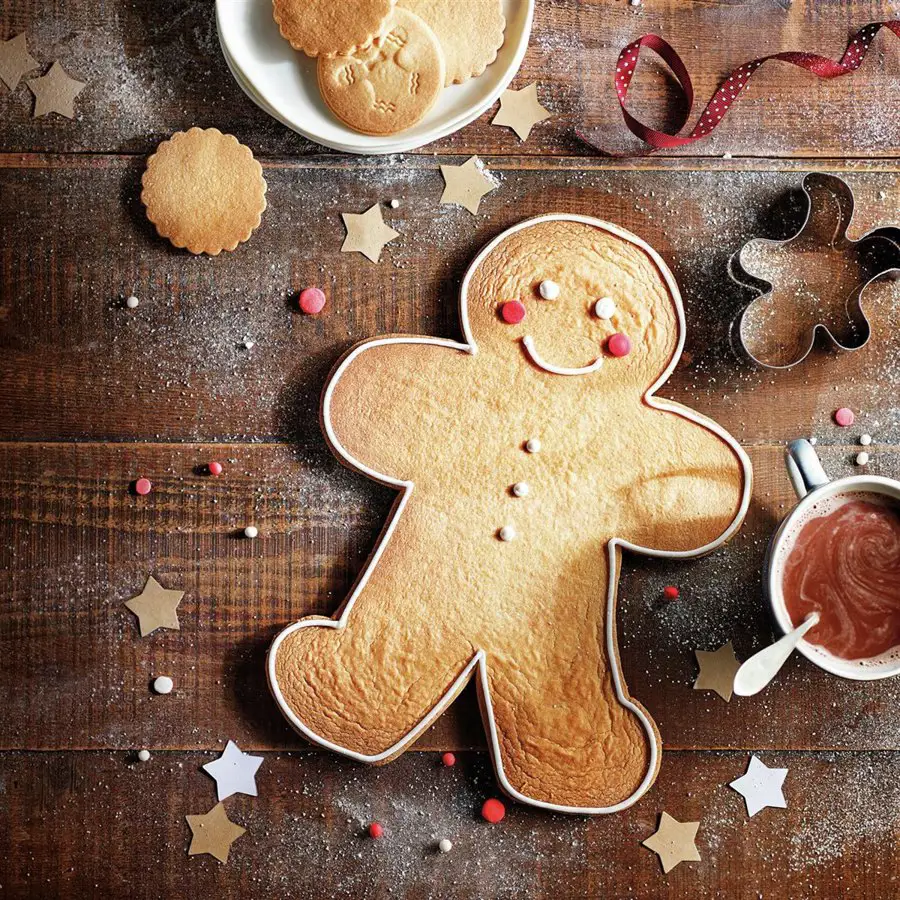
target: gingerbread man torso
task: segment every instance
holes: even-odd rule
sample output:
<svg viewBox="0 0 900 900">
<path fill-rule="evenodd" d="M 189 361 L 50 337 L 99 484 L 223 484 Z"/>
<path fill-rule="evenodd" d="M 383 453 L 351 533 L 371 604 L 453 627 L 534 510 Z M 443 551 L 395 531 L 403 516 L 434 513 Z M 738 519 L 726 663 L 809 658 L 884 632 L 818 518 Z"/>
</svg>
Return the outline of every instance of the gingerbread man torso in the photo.
<svg viewBox="0 0 900 900">
<path fill-rule="evenodd" d="M 446 705 L 479 664 L 481 696 L 502 783 L 513 796 L 558 808 L 603 812 L 633 801 L 651 782 L 658 762 L 656 729 L 644 710 L 627 696 L 617 662 L 614 610 L 619 541 L 652 550 L 690 552 L 718 540 L 739 519 L 748 476 L 735 448 L 715 426 L 684 410 L 654 406 L 647 393 L 679 351 L 680 309 L 654 259 L 621 239 L 585 223 L 553 221 L 524 227 L 481 255 L 467 277 L 462 306 L 466 347 L 401 338 L 377 340 L 354 349 L 332 376 L 323 411 L 332 443 L 347 463 L 392 484 L 405 485 L 394 519 L 356 589 L 339 629 L 299 628 L 275 654 L 276 695 L 306 734 L 361 758 L 381 761 L 398 752 Z M 632 351 L 618 357 L 603 351 L 612 334 L 627 334 Z M 503 314 L 510 297 L 524 298 L 525 319 Z M 540 300 L 539 285 L 551 279 L 561 292 L 554 301 Z M 613 315 L 597 316 L 596 302 L 613 297 Z"/>
</svg>

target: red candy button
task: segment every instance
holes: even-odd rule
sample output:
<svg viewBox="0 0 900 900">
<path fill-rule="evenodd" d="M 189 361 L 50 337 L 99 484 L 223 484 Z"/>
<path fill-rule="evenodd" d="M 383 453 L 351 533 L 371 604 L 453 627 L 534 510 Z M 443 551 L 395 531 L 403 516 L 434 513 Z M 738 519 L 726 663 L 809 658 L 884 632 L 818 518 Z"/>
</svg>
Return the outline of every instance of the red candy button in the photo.
<svg viewBox="0 0 900 900">
<path fill-rule="evenodd" d="M 623 357 L 629 354 L 632 348 L 631 342 L 627 335 L 620 333 L 616 333 L 609 338 L 607 346 L 610 353 L 616 357 Z"/>
<path fill-rule="evenodd" d="M 314 287 L 304 289 L 300 294 L 298 301 L 301 311 L 306 314 L 313 315 L 317 314 L 322 311 L 326 303 L 326 298 L 324 293 L 321 289 Z"/>
<path fill-rule="evenodd" d="M 671 600 L 675 600 L 680 596 L 680 592 L 677 586 L 665 586 L 663 592 L 665 598 Z"/>
<path fill-rule="evenodd" d="M 135 490 L 137 494 L 144 496 L 150 493 L 152 488 L 152 484 L 150 480 L 146 478 L 139 478 L 135 484 Z"/>
<path fill-rule="evenodd" d="M 485 801 L 482 807 L 481 814 L 485 820 L 493 824 L 499 823 L 505 816 L 506 812 L 504 804 L 498 799 L 491 798 Z"/>
<path fill-rule="evenodd" d="M 456 758 L 454 754 L 450 752 L 447 752 L 442 755 L 442 762 L 444 766 L 449 767 L 454 766 L 456 762 Z"/>
<path fill-rule="evenodd" d="M 511 324 L 516 324 L 520 322 L 524 319 L 526 312 L 524 305 L 520 302 L 515 300 L 503 303 L 500 309 L 501 316 L 506 323 Z"/>
<path fill-rule="evenodd" d="M 222 464 L 216 461 L 213 461 L 208 464 L 208 469 L 211 475 L 218 476 L 222 474 L 223 470 Z"/>
<path fill-rule="evenodd" d="M 839 408 L 834 414 L 835 423 L 842 427 L 848 427 L 854 424 L 855 419 L 855 415 L 851 409 L 847 408 Z"/>
<path fill-rule="evenodd" d="M 368 833 L 371 838 L 378 839 L 382 837 L 384 833 L 383 826 L 377 822 L 372 822 L 368 827 Z"/>
</svg>

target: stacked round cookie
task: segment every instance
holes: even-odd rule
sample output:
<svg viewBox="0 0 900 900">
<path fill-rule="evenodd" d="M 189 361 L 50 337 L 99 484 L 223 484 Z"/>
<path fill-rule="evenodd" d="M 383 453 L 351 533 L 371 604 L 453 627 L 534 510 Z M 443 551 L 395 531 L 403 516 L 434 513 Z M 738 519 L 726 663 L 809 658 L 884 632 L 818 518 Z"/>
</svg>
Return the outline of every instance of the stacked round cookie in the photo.
<svg viewBox="0 0 900 900">
<path fill-rule="evenodd" d="M 323 99 L 333 114 L 352 130 L 371 135 L 397 134 L 422 120 L 435 103 L 443 88 L 480 75 L 495 58 L 504 41 L 505 21 L 500 0 L 344 0 L 273 0 L 274 16 L 281 33 L 295 49 L 318 59 L 318 83 Z"/>
</svg>

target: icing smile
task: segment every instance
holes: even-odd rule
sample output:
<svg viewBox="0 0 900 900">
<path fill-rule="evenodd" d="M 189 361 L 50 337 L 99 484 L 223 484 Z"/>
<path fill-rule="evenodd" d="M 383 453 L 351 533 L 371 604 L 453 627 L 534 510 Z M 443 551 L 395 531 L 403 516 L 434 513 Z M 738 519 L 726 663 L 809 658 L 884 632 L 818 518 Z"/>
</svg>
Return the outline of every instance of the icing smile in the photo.
<svg viewBox="0 0 900 900">
<path fill-rule="evenodd" d="M 603 363 L 603 359 L 599 357 L 593 362 L 588 365 L 574 368 L 562 367 L 554 365 L 543 360 L 539 355 L 535 347 L 533 339 L 529 336 L 522 337 L 522 343 L 529 358 L 534 365 L 543 370 L 553 374 L 568 375 L 579 375 L 588 374 L 596 371 L 600 369 Z"/>
</svg>

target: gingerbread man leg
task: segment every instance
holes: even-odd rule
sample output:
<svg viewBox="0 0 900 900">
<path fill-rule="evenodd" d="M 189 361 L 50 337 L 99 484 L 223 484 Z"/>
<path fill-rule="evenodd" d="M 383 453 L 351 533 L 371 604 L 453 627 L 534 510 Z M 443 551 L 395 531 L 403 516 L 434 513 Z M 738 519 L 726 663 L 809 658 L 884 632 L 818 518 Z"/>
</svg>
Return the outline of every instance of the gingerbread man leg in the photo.
<svg viewBox="0 0 900 900">
<path fill-rule="evenodd" d="M 369 576 L 339 620 L 313 617 L 301 620 L 281 633 L 270 651 L 269 677 L 279 705 L 295 727 L 311 739 L 370 762 L 385 762 L 401 751 L 449 704 L 468 679 L 474 666 L 476 650 L 453 629 L 435 627 L 435 611 L 443 598 L 426 595 L 427 585 L 411 586 L 402 566 L 394 565 L 395 549 L 403 544 L 403 522 L 376 565 L 369 566 Z"/>
<path fill-rule="evenodd" d="M 607 640 L 611 621 L 590 613 L 606 606 L 605 584 L 596 590 L 569 584 L 567 592 L 568 614 L 549 618 L 553 625 L 534 633 L 532 647 L 502 647 L 486 652 L 479 684 L 488 732 L 494 745 L 495 762 L 504 788 L 518 798 L 575 811 L 609 812 L 630 805 L 653 783 L 658 765 L 658 735 L 655 724 L 643 708 L 628 696 L 619 672 L 614 643 Z"/>
</svg>

